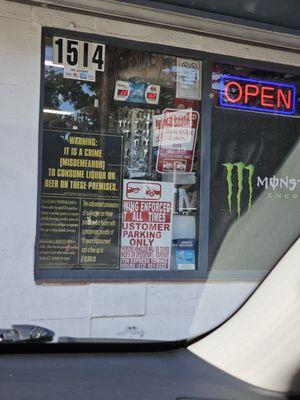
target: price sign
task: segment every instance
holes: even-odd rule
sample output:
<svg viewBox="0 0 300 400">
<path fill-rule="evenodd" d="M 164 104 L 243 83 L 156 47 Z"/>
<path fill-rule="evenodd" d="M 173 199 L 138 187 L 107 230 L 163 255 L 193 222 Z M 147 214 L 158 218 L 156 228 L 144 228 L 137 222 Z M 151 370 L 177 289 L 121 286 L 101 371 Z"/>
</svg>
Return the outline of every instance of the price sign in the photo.
<svg viewBox="0 0 300 400">
<path fill-rule="evenodd" d="M 53 63 L 64 65 L 64 77 L 67 78 L 84 80 L 95 81 L 95 71 L 104 71 L 105 67 L 105 45 L 97 43 L 69 39 L 55 36 L 53 39 Z"/>
<path fill-rule="evenodd" d="M 159 85 L 155 85 L 144 82 L 140 82 L 136 83 L 128 81 L 123 81 L 117 80 L 115 87 L 114 100 L 120 101 L 124 101 L 132 103 L 149 104 L 159 104 L 160 87 Z"/>
</svg>

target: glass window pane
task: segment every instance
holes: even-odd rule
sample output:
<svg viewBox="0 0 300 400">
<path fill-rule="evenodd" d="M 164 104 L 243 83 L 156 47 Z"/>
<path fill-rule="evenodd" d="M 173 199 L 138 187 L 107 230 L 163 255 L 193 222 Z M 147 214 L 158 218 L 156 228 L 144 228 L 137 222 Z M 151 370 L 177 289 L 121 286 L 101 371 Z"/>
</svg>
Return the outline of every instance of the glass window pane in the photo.
<svg viewBox="0 0 300 400">
<path fill-rule="evenodd" d="M 247 274 L 265 274 L 276 262 L 299 236 L 300 228 L 299 218 L 300 212 L 299 140 L 300 130 L 300 78 L 294 75 L 278 73 L 250 68 L 227 65 L 214 65 L 212 81 L 213 87 L 211 183 L 210 200 L 210 222 L 209 263 L 212 271 L 242 271 Z"/>
<path fill-rule="evenodd" d="M 84 63 L 95 58 L 95 50 L 101 44 L 48 36 L 45 45 L 45 83 L 41 210 L 39 232 L 39 256 L 37 263 L 41 268 L 114 269 L 142 271 L 197 270 L 197 251 L 199 196 L 199 170 L 198 153 L 201 95 L 201 61 L 113 46 L 106 46 L 102 70 L 84 67 Z"/>
</svg>

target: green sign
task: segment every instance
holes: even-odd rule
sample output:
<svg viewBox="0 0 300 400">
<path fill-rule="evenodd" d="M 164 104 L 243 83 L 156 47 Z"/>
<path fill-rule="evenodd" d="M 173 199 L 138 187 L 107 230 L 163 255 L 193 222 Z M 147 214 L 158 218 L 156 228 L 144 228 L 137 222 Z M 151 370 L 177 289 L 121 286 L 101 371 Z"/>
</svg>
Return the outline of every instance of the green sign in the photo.
<svg viewBox="0 0 300 400">
<path fill-rule="evenodd" d="M 252 205 L 253 191 L 253 185 L 254 165 L 252 164 L 247 165 L 241 161 L 233 163 L 227 163 L 221 164 L 226 168 L 227 174 L 227 196 L 228 202 L 229 212 L 232 213 L 233 203 L 233 198 L 234 184 L 238 185 L 237 186 L 236 197 L 236 203 L 238 218 L 240 217 L 241 211 L 241 204 L 242 194 L 245 189 L 248 193 L 248 210 L 250 211 Z"/>
</svg>

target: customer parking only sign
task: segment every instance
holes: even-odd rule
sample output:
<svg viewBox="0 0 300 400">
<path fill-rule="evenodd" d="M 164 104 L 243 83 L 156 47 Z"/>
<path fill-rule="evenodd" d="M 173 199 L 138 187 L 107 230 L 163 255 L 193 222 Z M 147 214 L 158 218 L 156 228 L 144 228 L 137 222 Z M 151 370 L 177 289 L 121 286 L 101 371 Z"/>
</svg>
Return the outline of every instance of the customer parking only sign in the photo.
<svg viewBox="0 0 300 400">
<path fill-rule="evenodd" d="M 121 270 L 166 270 L 170 269 L 171 236 L 172 224 L 173 200 L 173 182 L 165 182 L 133 180 L 124 180 L 123 195 L 122 229 L 121 266 Z"/>
</svg>

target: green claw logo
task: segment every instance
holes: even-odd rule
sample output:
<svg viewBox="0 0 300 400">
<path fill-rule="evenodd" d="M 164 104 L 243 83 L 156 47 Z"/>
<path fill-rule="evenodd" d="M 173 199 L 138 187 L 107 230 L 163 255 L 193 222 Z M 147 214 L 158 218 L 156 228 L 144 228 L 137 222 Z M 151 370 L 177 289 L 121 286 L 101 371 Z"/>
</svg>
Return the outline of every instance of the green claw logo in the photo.
<svg viewBox="0 0 300 400">
<path fill-rule="evenodd" d="M 246 164 L 240 161 L 233 163 L 227 163 L 221 164 L 226 168 L 227 174 L 227 185 L 228 193 L 227 197 L 230 215 L 232 212 L 232 207 L 233 185 L 233 173 L 235 169 L 237 173 L 237 192 L 236 196 L 237 210 L 238 218 L 240 217 L 241 211 L 241 202 L 243 190 L 244 178 L 244 170 L 248 171 L 248 192 L 249 196 L 248 201 L 248 211 L 250 211 L 252 205 L 253 191 L 253 185 L 254 165 L 252 164 L 244 165 Z"/>
</svg>

